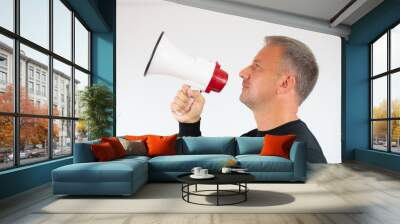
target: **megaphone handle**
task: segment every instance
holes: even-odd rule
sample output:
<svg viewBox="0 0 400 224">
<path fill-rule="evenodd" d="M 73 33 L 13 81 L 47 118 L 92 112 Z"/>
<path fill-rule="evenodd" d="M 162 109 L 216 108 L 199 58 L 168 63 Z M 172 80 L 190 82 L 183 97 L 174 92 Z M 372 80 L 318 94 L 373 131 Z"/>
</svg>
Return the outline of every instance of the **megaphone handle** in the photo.
<svg viewBox="0 0 400 224">
<path fill-rule="evenodd" d="M 186 106 L 185 111 L 189 111 L 194 102 L 194 98 L 192 97 L 189 98 L 189 103 L 187 107 Z M 182 116 L 184 114 L 182 113 L 181 113 L 174 111 L 178 116 Z"/>
</svg>

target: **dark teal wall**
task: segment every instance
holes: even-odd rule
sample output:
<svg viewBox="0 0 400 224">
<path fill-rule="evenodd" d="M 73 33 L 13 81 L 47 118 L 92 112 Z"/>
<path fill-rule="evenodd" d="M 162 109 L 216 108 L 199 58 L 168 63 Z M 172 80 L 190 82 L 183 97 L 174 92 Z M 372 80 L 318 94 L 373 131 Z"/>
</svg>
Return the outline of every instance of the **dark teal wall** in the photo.
<svg viewBox="0 0 400 224">
<path fill-rule="evenodd" d="M 109 87 L 112 91 L 114 96 L 115 96 L 114 73 L 114 33 L 92 33 L 92 39 L 91 37 L 92 43 L 92 83 L 98 83 L 103 84 Z M 110 134 L 115 135 L 115 115 L 111 118 L 113 121 L 113 126 L 109 130 Z M 115 113 L 115 107 L 114 105 L 114 115 Z M 115 103 L 115 97 L 114 98 Z"/>
<path fill-rule="evenodd" d="M 5 171 L 0 172 L 0 183 L 1 187 L 0 194 L 0 199 L 11 196 L 13 195 L 47 183 L 51 180 L 51 171 L 56 168 L 62 166 L 67 165 L 72 163 L 72 157 L 64 158 L 64 159 L 49 161 L 43 163 L 27 166 Z"/>
<path fill-rule="evenodd" d="M 343 93 L 345 96 L 343 106 L 345 109 L 343 112 L 343 129 L 344 137 L 343 142 L 342 155 L 344 160 L 357 160 L 391 169 L 397 169 L 400 165 L 400 159 L 395 167 L 393 161 L 400 157 L 389 155 L 382 156 L 379 152 L 369 150 L 369 131 L 370 127 L 369 120 L 369 107 L 370 103 L 369 90 L 369 43 L 393 25 L 400 21 L 400 0 L 386 0 L 352 26 L 351 34 L 349 40 L 345 41 L 343 54 L 345 70 L 343 76 Z M 389 162 L 388 156 L 392 156 Z M 356 154 L 355 149 L 358 149 Z M 360 152 L 358 150 L 365 150 Z"/>
<path fill-rule="evenodd" d="M 92 63 L 91 68 L 93 74 L 92 79 L 92 83 L 102 83 L 107 85 L 115 94 L 115 30 L 116 0 L 65 0 L 79 15 L 92 32 L 92 36 L 91 41 L 92 45 L 91 58 Z M 0 172 L 0 199 L 16 194 L 47 183 L 51 180 L 51 171 L 56 168 L 62 166 L 72 163 L 72 157 L 50 161 Z M 113 127 L 110 127 L 110 132 L 115 134 L 115 106 L 113 119 L 114 123 Z"/>
<path fill-rule="evenodd" d="M 108 24 L 109 29 L 108 32 L 93 31 L 91 40 L 92 46 L 92 64 L 91 68 L 93 76 L 92 77 L 92 82 L 104 84 L 109 87 L 112 92 L 114 97 L 113 117 L 109 119 L 113 119 L 113 125 L 109 129 L 110 134 L 115 136 L 116 130 L 116 107 L 115 105 L 116 101 L 115 92 L 116 94 L 115 85 L 115 72 L 116 48 L 115 50 L 116 42 L 116 0 L 100 0 L 96 3 L 99 10 L 104 17 L 104 21 Z"/>
</svg>

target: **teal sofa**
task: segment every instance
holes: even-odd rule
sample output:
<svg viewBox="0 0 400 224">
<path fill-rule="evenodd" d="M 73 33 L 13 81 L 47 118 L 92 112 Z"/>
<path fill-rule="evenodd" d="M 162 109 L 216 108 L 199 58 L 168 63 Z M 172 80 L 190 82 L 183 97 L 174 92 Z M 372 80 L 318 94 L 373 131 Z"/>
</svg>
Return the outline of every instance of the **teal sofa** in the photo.
<svg viewBox="0 0 400 224">
<path fill-rule="evenodd" d="M 52 185 L 54 194 L 81 195 L 132 195 L 142 186 L 149 181 L 153 182 L 176 181 L 176 177 L 181 174 L 190 172 L 193 167 L 199 166 L 208 169 L 212 172 L 219 172 L 228 160 L 236 160 L 240 167 L 247 168 L 250 173 L 254 175 L 257 182 L 306 182 L 306 154 L 304 142 L 293 142 L 290 153 L 290 159 L 273 156 L 262 156 L 258 155 L 263 144 L 263 137 L 184 137 L 178 139 L 176 145 L 177 155 L 152 157 L 142 156 L 128 156 L 121 159 L 105 162 L 96 162 L 89 145 L 100 142 L 94 141 L 75 144 L 73 163 L 56 169 L 52 171 Z"/>
</svg>

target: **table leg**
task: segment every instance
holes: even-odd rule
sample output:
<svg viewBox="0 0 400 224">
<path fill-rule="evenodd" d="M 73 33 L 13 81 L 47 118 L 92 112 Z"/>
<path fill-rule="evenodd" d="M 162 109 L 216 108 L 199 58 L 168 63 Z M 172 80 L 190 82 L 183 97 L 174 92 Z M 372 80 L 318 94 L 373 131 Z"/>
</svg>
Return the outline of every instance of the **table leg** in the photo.
<svg viewBox="0 0 400 224">
<path fill-rule="evenodd" d="M 247 181 L 245 184 L 245 201 L 247 201 L 247 191 L 248 193 L 247 185 Z"/>
<path fill-rule="evenodd" d="M 217 184 L 217 206 L 219 206 L 219 184 Z"/>
<path fill-rule="evenodd" d="M 197 189 L 197 184 L 195 184 L 195 192 L 199 191 Z"/>
</svg>

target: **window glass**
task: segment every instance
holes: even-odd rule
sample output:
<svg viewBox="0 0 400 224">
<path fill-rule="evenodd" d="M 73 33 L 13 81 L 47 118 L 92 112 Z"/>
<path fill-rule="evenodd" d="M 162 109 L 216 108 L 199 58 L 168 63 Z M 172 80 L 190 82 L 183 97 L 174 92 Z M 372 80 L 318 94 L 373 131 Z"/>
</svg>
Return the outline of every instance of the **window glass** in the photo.
<svg viewBox="0 0 400 224">
<path fill-rule="evenodd" d="M 48 49 L 49 43 L 49 0 L 20 0 L 20 32 L 22 36 L 31 41 L 43 47 Z"/>
<path fill-rule="evenodd" d="M 54 37 L 53 44 L 53 51 L 56 53 L 69 60 L 71 60 L 71 52 L 72 44 L 71 40 L 72 36 L 72 21 L 71 23 L 72 16 L 72 12 L 59 0 L 53 0 L 53 39 Z"/>
<path fill-rule="evenodd" d="M 387 121 L 373 121 L 372 124 L 372 129 L 373 149 L 379 150 L 382 151 L 387 151 Z"/>
<path fill-rule="evenodd" d="M 53 132 L 52 136 L 53 140 L 53 157 L 59 157 L 69 155 L 73 154 L 72 153 L 72 122 L 71 120 L 67 120 L 55 119 L 57 120 L 53 120 Z"/>
<path fill-rule="evenodd" d="M 48 93 L 48 56 L 33 49 L 22 44 L 21 43 L 20 60 L 20 107 L 21 113 L 30 114 L 48 115 L 48 106 L 49 102 Z M 34 88 L 35 88 L 32 95 L 28 89 L 27 82 L 29 75 L 25 72 L 30 71 L 25 68 L 31 68 L 35 71 Z M 31 103 L 33 99 L 37 103 L 35 104 Z"/>
<path fill-rule="evenodd" d="M 387 77 L 385 76 L 373 80 L 373 90 L 372 88 L 373 94 L 373 114 L 372 118 L 387 118 Z"/>
<path fill-rule="evenodd" d="M 75 17 L 75 63 L 86 69 L 89 69 L 89 33 L 79 20 Z"/>
<path fill-rule="evenodd" d="M 1 11 L 0 16 L 0 26 L 11 31 L 14 31 L 13 24 L 14 11 L 14 7 L 13 5 L 14 0 L 0 0 L 0 7 Z"/>
<path fill-rule="evenodd" d="M 82 111 L 80 110 L 82 109 L 80 106 L 80 97 L 82 92 L 89 84 L 89 75 L 80 71 L 80 70 L 75 69 L 75 117 L 80 117 Z"/>
<path fill-rule="evenodd" d="M 399 68 L 400 66 L 400 24 L 391 30 L 391 69 Z"/>
<path fill-rule="evenodd" d="M 13 40 L 4 36 L 0 34 L 0 112 L 14 112 L 14 89 L 13 56 L 14 58 L 13 51 Z"/>
<path fill-rule="evenodd" d="M 23 164 L 34 163 L 40 161 L 49 159 L 48 146 L 48 119 L 39 118 L 21 117 L 20 120 L 20 153 L 19 151 L 20 159 L 20 163 Z"/>
<path fill-rule="evenodd" d="M 372 48 L 373 55 L 372 60 L 373 76 L 377 75 L 387 71 L 387 34 L 386 34 L 381 37 L 375 42 L 373 43 Z"/>
<path fill-rule="evenodd" d="M 58 116 L 67 117 L 72 117 L 72 90 L 71 86 L 72 86 L 71 66 L 65 64 L 59 61 L 54 59 L 53 62 L 53 114 Z"/>
<path fill-rule="evenodd" d="M 0 132 L 0 170 L 8 168 L 13 166 L 14 164 L 13 140 L 14 134 L 13 117 L 9 116 L 1 116 L 0 114 L 0 127 L 1 125 Z"/>
</svg>

